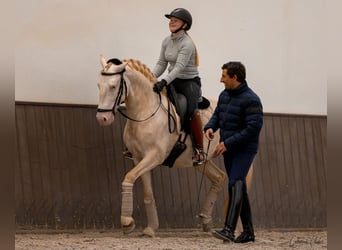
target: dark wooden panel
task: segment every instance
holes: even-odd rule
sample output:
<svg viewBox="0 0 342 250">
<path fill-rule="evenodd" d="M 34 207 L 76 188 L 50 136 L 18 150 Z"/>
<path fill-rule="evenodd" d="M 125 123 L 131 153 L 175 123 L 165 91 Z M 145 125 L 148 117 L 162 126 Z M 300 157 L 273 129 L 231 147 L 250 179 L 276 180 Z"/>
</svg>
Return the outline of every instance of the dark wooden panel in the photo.
<svg viewBox="0 0 342 250">
<path fill-rule="evenodd" d="M 27 226 L 57 228 L 120 228 L 121 194 L 121 184 L 126 173 L 133 167 L 133 163 L 122 156 L 123 147 L 122 134 L 126 120 L 121 116 L 117 116 L 114 125 L 107 127 L 100 127 L 95 120 L 96 108 L 92 106 L 24 103 L 16 103 L 16 147 L 17 153 L 15 171 L 16 222 L 18 226 Z M 254 175 L 250 197 L 256 227 L 280 228 L 326 227 L 326 179 L 327 169 L 326 116 L 309 116 L 265 114 L 264 125 L 260 137 L 260 149 L 254 161 Z M 152 174 L 155 197 L 159 215 L 160 227 L 197 227 L 199 207 L 210 187 L 210 182 L 204 178 L 203 183 L 201 174 L 192 169 L 171 169 L 165 167 L 155 169 Z M 146 220 L 141 181 L 139 179 L 134 187 L 134 215 L 138 228 L 145 226 Z M 224 219 L 223 210 L 227 186 L 219 196 L 213 212 L 214 223 L 218 226 L 222 226 Z M 214 160 L 224 170 L 222 157 Z"/>
<path fill-rule="evenodd" d="M 303 138 L 299 137 L 304 133 L 300 129 L 300 123 L 302 119 L 301 118 L 297 119 L 294 119 L 290 125 L 292 142 L 293 151 L 292 149 L 293 159 L 293 174 L 291 175 L 294 180 L 294 185 L 296 185 L 297 194 L 293 197 L 295 202 L 293 204 L 295 205 L 290 208 L 291 213 L 297 220 L 298 225 L 301 225 L 306 220 L 308 220 L 308 216 L 300 212 L 308 209 L 308 207 L 305 203 L 305 201 L 302 196 L 305 192 L 307 185 L 303 180 L 303 168 L 306 168 L 306 164 L 303 164 L 303 155 L 302 157 L 303 151 Z"/>
<path fill-rule="evenodd" d="M 154 175 L 153 182 L 155 193 L 156 205 L 157 203 L 159 218 L 160 216 L 160 226 L 167 227 L 171 226 L 177 219 L 177 215 L 175 212 L 175 202 L 179 200 L 178 194 L 179 190 L 175 190 L 173 187 L 174 178 L 173 177 L 177 174 L 177 170 L 172 168 L 171 169 L 167 167 L 163 167 L 158 169 L 154 170 L 154 173 L 160 173 L 160 175 Z M 176 187 L 178 189 L 178 183 Z"/>
<path fill-rule="evenodd" d="M 164 178 L 162 172 L 163 172 L 168 169 L 166 169 L 165 167 L 161 168 L 157 168 L 152 171 L 152 186 L 155 187 L 160 187 L 158 188 L 154 188 L 154 197 L 157 208 L 158 214 L 159 219 L 160 219 L 159 223 L 160 227 L 167 227 L 169 214 L 168 211 L 166 203 L 166 198 L 171 196 L 169 193 L 166 197 L 164 190 L 168 188 L 169 184 L 167 183 L 168 179 Z"/>
<path fill-rule="evenodd" d="M 309 170 L 312 189 L 311 188 L 312 194 L 311 201 L 313 213 L 312 224 L 316 225 L 322 223 L 322 218 L 326 218 L 326 199 L 325 201 L 326 193 L 325 194 L 326 188 L 322 188 L 322 186 L 326 187 L 326 174 L 324 165 L 325 165 L 322 152 L 322 146 L 324 143 L 322 140 L 321 131 L 319 130 L 320 124 L 320 118 L 306 118 L 305 121 L 307 144 L 308 145 L 307 152 L 309 167 L 308 172 Z"/>
<path fill-rule="evenodd" d="M 256 169 L 255 174 L 257 174 L 260 170 L 262 175 L 261 181 L 263 185 L 262 188 L 262 193 L 257 194 L 263 197 L 263 206 L 268 209 L 263 214 L 263 223 L 268 227 L 273 227 L 278 219 L 277 214 L 270 211 L 276 211 L 276 208 L 279 204 L 279 194 L 278 190 L 275 190 L 277 187 L 276 175 L 276 169 L 277 167 L 275 157 L 274 139 L 273 132 L 273 117 L 265 117 L 263 130 L 260 137 L 261 141 L 265 141 L 259 151 L 259 155 L 261 159 L 261 165 L 258 167 L 256 163 Z"/>
<path fill-rule="evenodd" d="M 287 216 L 289 210 L 286 204 L 290 204 L 290 199 L 288 191 L 288 183 L 285 160 L 284 161 L 285 156 L 284 151 L 285 151 L 284 146 L 283 129 L 281 125 L 281 117 L 273 117 L 273 131 L 274 145 L 273 143 L 275 158 L 275 162 L 274 166 L 276 173 L 274 177 L 276 181 L 277 188 L 272 191 L 276 192 L 275 196 L 278 201 L 274 211 L 277 211 L 277 220 L 276 224 L 284 226 L 283 223 L 287 220 L 286 216 Z"/>
<path fill-rule="evenodd" d="M 24 118 L 24 111 L 23 107 L 16 110 L 16 131 L 15 135 L 16 143 L 15 141 L 17 156 L 15 159 L 15 210 L 16 220 L 23 224 L 26 224 L 27 220 L 25 217 L 27 205 L 26 205 L 29 200 L 31 200 L 32 195 L 31 194 L 31 188 L 25 189 L 25 183 L 26 183 L 25 179 L 29 175 L 26 175 L 25 169 L 28 169 L 28 164 L 25 164 L 28 157 L 27 147 L 26 145 L 27 141 L 26 136 L 26 128 Z"/>
<path fill-rule="evenodd" d="M 300 224 L 292 219 L 291 217 L 296 209 L 293 205 L 299 201 L 298 196 L 298 185 L 295 179 L 296 174 L 296 170 L 293 164 L 294 159 L 293 158 L 293 150 L 296 150 L 293 140 L 291 136 L 291 129 L 293 132 L 294 127 L 291 127 L 292 121 L 289 117 L 280 117 L 280 126 L 282 131 L 282 135 L 281 140 L 283 143 L 283 164 L 284 172 L 282 172 L 284 181 L 283 189 L 280 195 L 285 194 L 287 198 L 282 204 L 283 207 L 282 212 L 284 217 L 283 222 L 283 226 L 286 227 L 292 226 L 287 224 L 288 222 L 292 221 L 292 223 L 297 223 L 292 227 L 300 227 Z"/>
</svg>

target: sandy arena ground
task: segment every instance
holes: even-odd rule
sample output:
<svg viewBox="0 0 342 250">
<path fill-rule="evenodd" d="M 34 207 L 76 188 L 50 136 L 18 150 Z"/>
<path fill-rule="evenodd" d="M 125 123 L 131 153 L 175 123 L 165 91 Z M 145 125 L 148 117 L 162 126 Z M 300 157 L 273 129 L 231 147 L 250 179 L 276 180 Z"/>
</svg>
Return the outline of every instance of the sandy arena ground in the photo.
<svg viewBox="0 0 342 250">
<path fill-rule="evenodd" d="M 327 231 L 286 231 L 256 230 L 256 241 L 252 243 L 241 244 L 225 243 L 211 236 L 211 233 L 206 233 L 196 229 L 181 229 L 171 230 L 159 230 L 154 238 L 142 237 L 138 231 L 134 231 L 132 234 L 124 235 L 121 231 L 91 232 L 74 233 L 70 232 L 59 233 L 19 232 L 15 235 L 15 249 L 20 250 L 76 250 L 80 249 L 89 250 L 105 250 L 109 249 L 132 250 L 167 250 L 180 249 L 184 250 L 197 249 L 205 250 L 232 249 L 247 249 L 260 250 L 283 249 L 306 249 L 310 250 L 327 249 Z"/>
</svg>

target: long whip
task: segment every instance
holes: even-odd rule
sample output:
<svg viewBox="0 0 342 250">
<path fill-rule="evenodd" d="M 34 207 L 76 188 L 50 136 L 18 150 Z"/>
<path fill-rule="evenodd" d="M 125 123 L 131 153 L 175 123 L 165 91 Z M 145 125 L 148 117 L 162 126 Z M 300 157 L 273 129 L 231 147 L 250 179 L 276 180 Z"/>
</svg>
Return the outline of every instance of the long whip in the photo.
<svg viewBox="0 0 342 250">
<path fill-rule="evenodd" d="M 202 173 L 201 178 L 198 194 L 197 199 L 197 207 L 199 211 L 200 208 L 200 203 L 199 198 L 200 200 L 200 194 L 202 186 L 204 174 L 205 173 L 205 169 L 207 161 L 210 145 L 211 141 L 209 140 L 207 148 L 207 150 L 205 158 L 205 162 L 204 164 Z"/>
</svg>

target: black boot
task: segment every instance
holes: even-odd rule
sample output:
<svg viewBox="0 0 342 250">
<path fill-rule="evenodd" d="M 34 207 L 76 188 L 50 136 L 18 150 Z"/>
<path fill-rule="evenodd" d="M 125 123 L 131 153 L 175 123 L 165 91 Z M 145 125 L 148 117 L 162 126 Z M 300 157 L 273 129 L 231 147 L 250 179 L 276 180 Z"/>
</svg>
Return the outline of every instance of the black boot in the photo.
<svg viewBox="0 0 342 250">
<path fill-rule="evenodd" d="M 232 204 L 232 186 L 229 185 L 228 188 L 229 197 L 228 206 L 226 213 L 225 224 L 223 229 L 221 230 L 216 230 L 212 231 L 213 236 L 219 239 L 227 241 L 233 241 L 234 239 L 234 232 L 232 232 L 232 230 L 227 224 L 229 211 L 231 210 Z"/>
<path fill-rule="evenodd" d="M 255 241 L 255 237 L 254 232 L 252 221 L 252 217 L 250 205 L 247 192 L 248 191 L 244 190 L 243 195 L 243 197 L 241 209 L 240 216 L 243 228 L 243 232 L 235 239 L 235 243 L 244 243 L 252 241 L 254 242 Z"/>
<path fill-rule="evenodd" d="M 229 187 L 229 193 L 230 197 L 226 218 L 225 225 L 223 229 L 221 230 L 216 230 L 212 231 L 213 236 L 219 239 L 227 241 L 234 241 L 235 236 L 234 235 L 235 230 L 237 222 L 240 212 L 243 193 L 242 194 L 243 181 L 239 180 L 235 182 L 235 184 L 231 187 Z"/>
</svg>

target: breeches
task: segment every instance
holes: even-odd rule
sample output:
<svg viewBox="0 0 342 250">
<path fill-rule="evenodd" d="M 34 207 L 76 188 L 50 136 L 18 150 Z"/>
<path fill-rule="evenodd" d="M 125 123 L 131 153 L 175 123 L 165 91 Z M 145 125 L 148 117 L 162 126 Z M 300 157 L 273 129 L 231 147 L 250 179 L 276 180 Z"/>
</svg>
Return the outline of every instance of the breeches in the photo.
<svg viewBox="0 0 342 250">
<path fill-rule="evenodd" d="M 186 115 L 188 119 L 187 119 L 188 121 L 191 117 L 193 113 L 198 107 L 198 101 L 201 96 L 200 77 L 193 79 L 178 79 L 178 78 L 171 82 L 172 83 L 174 87 L 176 92 L 182 94 L 186 97 L 187 101 L 187 110 Z"/>
<path fill-rule="evenodd" d="M 231 186 L 238 180 L 242 180 L 244 184 L 244 187 L 246 187 L 246 177 L 250 167 L 256 154 L 257 153 L 245 152 L 234 152 L 234 153 L 228 150 L 223 155 L 225 168 L 229 178 L 229 186 Z"/>
</svg>

